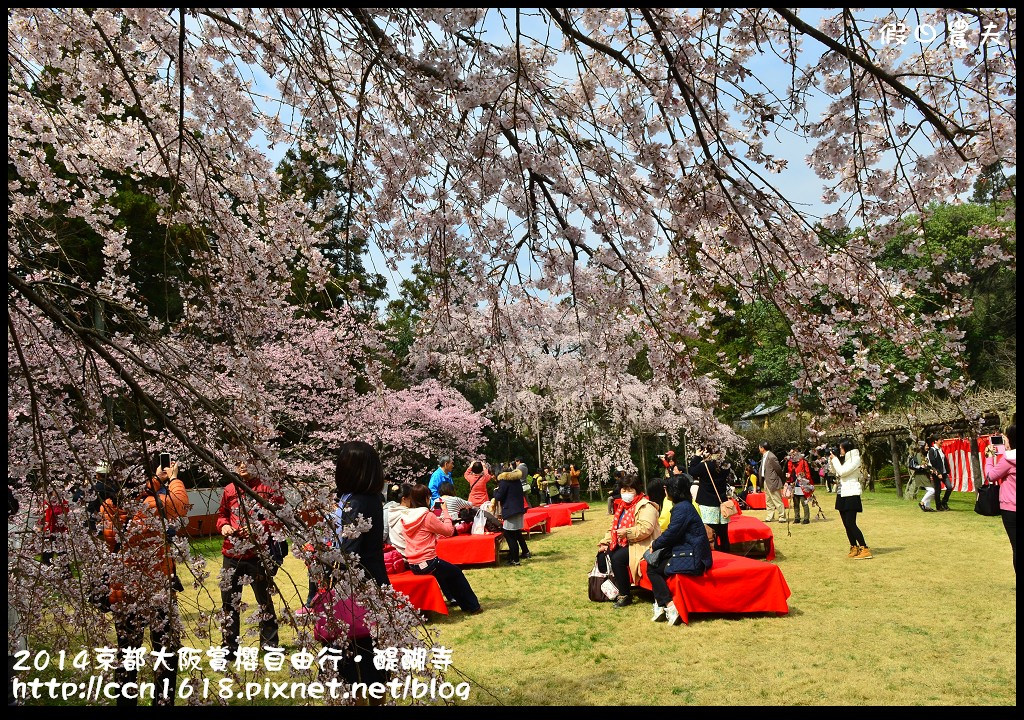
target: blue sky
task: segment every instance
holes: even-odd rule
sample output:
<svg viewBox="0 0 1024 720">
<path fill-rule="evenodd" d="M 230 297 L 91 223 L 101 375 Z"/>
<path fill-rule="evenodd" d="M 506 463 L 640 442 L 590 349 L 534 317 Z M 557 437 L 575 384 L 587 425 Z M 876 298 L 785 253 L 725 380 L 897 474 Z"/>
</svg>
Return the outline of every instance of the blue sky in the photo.
<svg viewBox="0 0 1024 720">
<path fill-rule="evenodd" d="M 764 139 L 765 151 L 787 160 L 787 168 L 771 178 L 787 197 L 813 218 L 820 217 L 835 209 L 825 207 L 821 200 L 824 183 L 807 167 L 806 158 L 813 146 L 801 137 L 780 128 L 775 135 Z M 787 87 L 790 77 L 788 67 L 778 58 L 765 53 L 752 59 L 749 66 L 755 78 L 768 87 L 782 92 Z M 396 273 L 389 271 L 384 257 L 376 246 L 372 246 L 365 260 L 368 269 L 382 274 L 388 281 L 390 294 L 394 295 L 399 279 L 410 276 L 411 262 L 400 259 Z M 484 24 L 485 31 L 494 42 L 509 41 L 505 26 L 514 27 L 513 11 L 504 11 L 509 14 L 504 23 L 499 10 L 490 10 Z M 278 95 L 273 81 L 258 68 L 252 67 L 255 92 L 264 94 L 272 98 Z M 273 164 L 277 164 L 289 148 L 281 146 L 269 148 L 264 137 L 255 137 L 252 142 L 267 154 Z M 525 10 L 522 16 L 522 27 L 525 34 L 543 38 L 543 24 L 535 17 L 530 17 Z M 815 54 L 823 51 L 824 47 L 815 40 L 805 37 L 801 58 L 803 64 L 814 60 Z M 828 100 L 819 94 L 808 99 L 809 121 L 818 120 Z M 821 9 L 802 9 L 799 16 L 814 27 L 826 11 Z M 569 78 L 576 78 L 575 63 L 567 58 L 555 66 Z M 277 112 L 277 105 L 271 101 L 258 101 L 265 112 Z M 905 53 L 919 49 L 912 40 L 906 46 Z M 877 11 L 870 10 L 859 14 L 873 17 Z M 749 89 L 753 90 L 759 84 L 752 80 Z M 536 269 L 523 266 L 524 273 Z M 557 33 L 552 43 L 558 45 Z M 524 263 L 530 264 L 524 253 Z"/>
</svg>

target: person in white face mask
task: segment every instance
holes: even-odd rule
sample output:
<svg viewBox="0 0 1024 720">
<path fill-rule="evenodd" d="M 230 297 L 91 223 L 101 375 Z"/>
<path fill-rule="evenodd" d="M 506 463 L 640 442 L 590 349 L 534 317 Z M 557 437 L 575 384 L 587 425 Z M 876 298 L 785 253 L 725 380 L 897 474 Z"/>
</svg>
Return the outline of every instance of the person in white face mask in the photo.
<svg viewBox="0 0 1024 720">
<path fill-rule="evenodd" d="M 599 544 L 598 565 L 607 572 L 605 557 L 609 558 L 619 596 L 615 603 L 616 609 L 632 604 L 631 587 L 640 579 L 640 563 L 644 553 L 660 534 L 659 519 L 659 507 L 638 490 L 639 483 L 635 475 L 626 475 L 619 483 L 619 498 L 613 502 L 611 527 Z"/>
</svg>

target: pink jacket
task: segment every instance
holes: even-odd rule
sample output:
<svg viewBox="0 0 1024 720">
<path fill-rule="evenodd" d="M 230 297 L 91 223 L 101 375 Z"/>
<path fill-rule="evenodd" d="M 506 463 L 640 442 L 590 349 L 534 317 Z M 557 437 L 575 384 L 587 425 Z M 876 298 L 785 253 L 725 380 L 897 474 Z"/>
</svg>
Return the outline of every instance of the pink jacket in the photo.
<svg viewBox="0 0 1024 720">
<path fill-rule="evenodd" d="M 469 484 L 470 488 L 468 498 L 468 502 L 475 507 L 480 507 L 489 501 L 489 497 L 486 486 L 492 477 L 485 468 L 483 472 L 479 475 L 468 470 L 464 474 L 465 478 Z"/>
<path fill-rule="evenodd" d="M 1015 512 L 1016 506 L 1016 449 L 1009 449 L 998 463 L 988 469 L 986 475 L 988 480 L 1000 483 L 1000 491 L 999 495 L 1000 509 Z"/>
<path fill-rule="evenodd" d="M 449 537 L 454 534 L 452 521 L 445 508 L 439 517 L 426 508 L 417 508 L 401 520 L 406 540 L 405 555 L 408 565 L 417 565 L 436 558 L 436 545 L 438 536 Z"/>
</svg>

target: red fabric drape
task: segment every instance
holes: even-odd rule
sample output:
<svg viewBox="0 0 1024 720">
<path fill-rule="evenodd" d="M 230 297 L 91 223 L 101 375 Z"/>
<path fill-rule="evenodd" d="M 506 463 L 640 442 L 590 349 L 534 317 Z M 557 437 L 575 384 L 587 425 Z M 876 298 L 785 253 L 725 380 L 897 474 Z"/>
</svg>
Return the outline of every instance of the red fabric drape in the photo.
<svg viewBox="0 0 1024 720">
<path fill-rule="evenodd" d="M 970 468 L 968 460 L 969 452 L 969 440 L 961 438 L 950 438 L 940 441 L 939 445 L 945 456 L 948 471 L 954 490 L 963 491 L 973 489 L 970 474 Z"/>
<path fill-rule="evenodd" d="M 430 611 L 448 615 L 448 611 L 444 597 L 437 580 L 433 575 L 417 575 L 408 570 L 394 575 L 389 575 L 393 588 L 408 597 L 411 605 L 420 610 Z"/>
<path fill-rule="evenodd" d="M 550 515 L 547 509 L 537 508 L 532 508 L 526 511 L 524 522 L 524 530 L 529 531 L 546 520 L 549 520 L 544 526 L 544 530 L 547 534 L 551 532 L 551 528 Z"/>
<path fill-rule="evenodd" d="M 772 612 L 782 614 L 788 614 L 788 598 L 791 592 L 779 567 L 773 564 L 729 554 L 713 551 L 713 566 L 704 576 L 672 575 L 668 577 L 668 586 L 673 595 L 674 603 L 683 621 L 688 622 L 690 613 L 755 613 Z M 640 586 L 651 590 L 644 566 Z"/>
<path fill-rule="evenodd" d="M 940 442 L 940 446 L 945 454 L 954 490 L 962 492 L 974 492 L 983 481 L 983 477 L 975 477 L 975 472 L 972 460 L 971 443 L 970 438 L 950 438 Z M 978 437 L 978 449 L 981 469 L 983 475 L 989 464 L 989 460 L 985 455 L 985 451 L 990 444 L 991 435 L 983 435 Z"/>
<path fill-rule="evenodd" d="M 436 549 L 438 557 L 455 565 L 488 564 L 497 562 L 497 543 L 502 537 L 502 533 L 491 532 L 478 535 L 462 535 L 438 539 Z"/>
<path fill-rule="evenodd" d="M 559 503 L 547 505 L 544 509 L 548 512 L 551 519 L 549 526 L 554 527 L 570 526 L 572 523 L 572 514 L 589 509 L 589 504 L 584 502 L 579 502 L 575 503 Z"/>
<path fill-rule="evenodd" d="M 730 543 L 751 542 L 766 540 L 768 545 L 766 560 L 770 561 L 775 558 L 774 541 L 773 532 L 767 524 L 750 515 L 737 515 L 730 518 L 728 525 Z"/>
<path fill-rule="evenodd" d="M 748 493 L 745 498 L 745 501 L 750 509 L 766 509 L 765 493 Z M 789 498 L 782 497 L 784 508 L 789 508 Z"/>
</svg>

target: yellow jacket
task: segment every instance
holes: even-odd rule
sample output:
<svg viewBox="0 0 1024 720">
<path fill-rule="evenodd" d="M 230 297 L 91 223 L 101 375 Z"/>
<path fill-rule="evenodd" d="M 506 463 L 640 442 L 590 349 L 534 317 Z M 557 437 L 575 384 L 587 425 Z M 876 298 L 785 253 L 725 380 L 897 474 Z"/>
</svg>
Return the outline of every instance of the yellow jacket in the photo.
<svg viewBox="0 0 1024 720">
<path fill-rule="evenodd" d="M 661 509 L 659 519 L 659 528 L 662 533 L 667 530 L 670 522 L 670 516 L 673 505 L 673 501 L 666 496 Z"/>
</svg>

